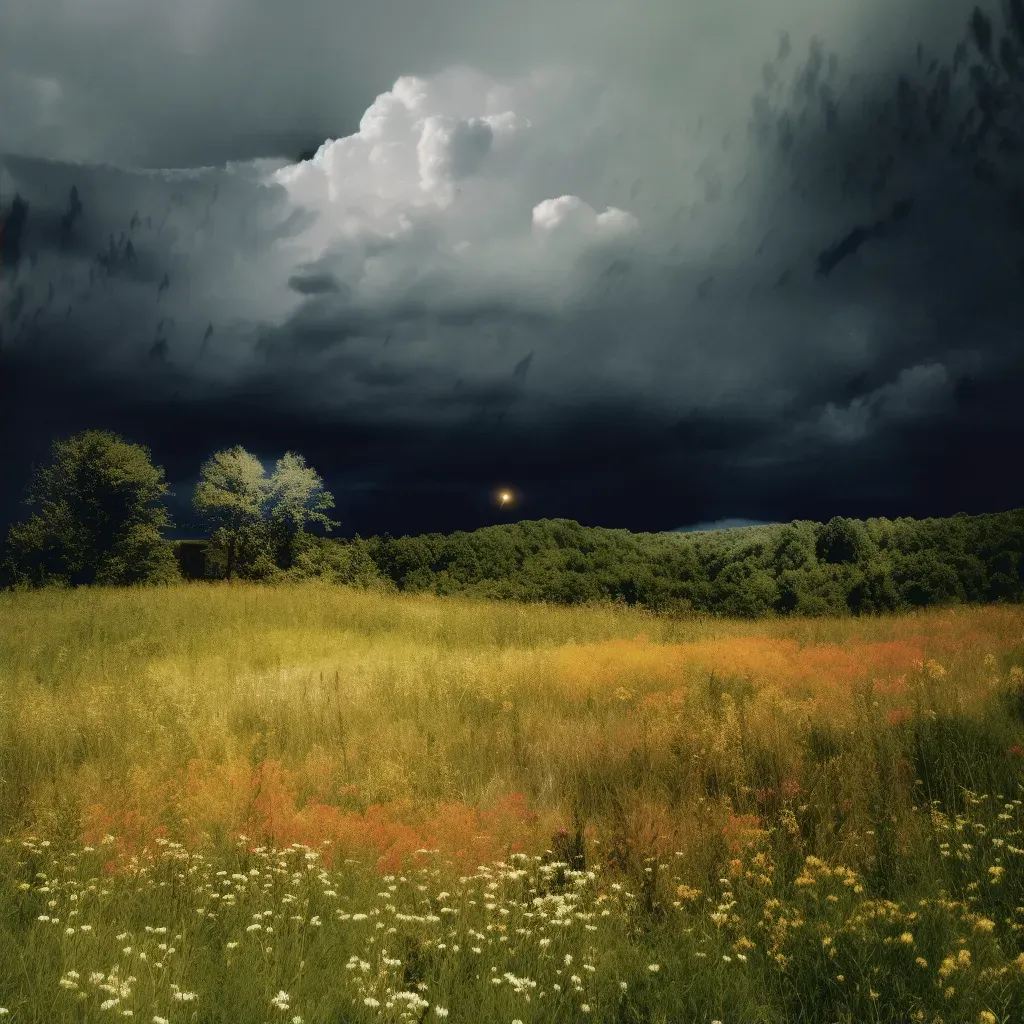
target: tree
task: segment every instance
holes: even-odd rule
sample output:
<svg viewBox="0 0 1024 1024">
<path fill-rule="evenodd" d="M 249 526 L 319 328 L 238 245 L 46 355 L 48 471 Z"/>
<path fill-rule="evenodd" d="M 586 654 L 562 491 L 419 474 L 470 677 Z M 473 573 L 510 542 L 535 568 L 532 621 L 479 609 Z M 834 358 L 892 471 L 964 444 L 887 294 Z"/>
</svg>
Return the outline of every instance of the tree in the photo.
<svg viewBox="0 0 1024 1024">
<path fill-rule="evenodd" d="M 170 544 L 160 534 L 172 524 L 163 501 L 168 491 L 163 469 L 152 464 L 149 449 L 106 431 L 90 430 L 53 443 L 51 465 L 34 469 L 25 502 L 35 510 L 29 519 L 10 528 L 7 541 L 6 575 L 14 582 L 35 585 L 126 584 L 151 582 L 170 582 L 181 578 Z"/>
<path fill-rule="evenodd" d="M 212 554 L 223 548 L 227 580 L 236 574 L 254 578 L 263 578 L 291 565 L 301 544 L 296 543 L 313 523 L 321 525 L 328 531 L 339 524 L 328 518 L 325 511 L 334 506 L 334 497 L 324 489 L 322 479 L 300 454 L 288 451 L 276 464 L 275 471 L 269 479 L 260 460 L 240 446 L 215 453 L 203 466 L 193 500 L 193 505 L 213 531 Z"/>
<path fill-rule="evenodd" d="M 820 528 L 816 545 L 816 554 L 821 561 L 830 564 L 842 564 L 859 562 L 869 557 L 873 550 L 873 544 L 864 525 L 860 521 L 834 516 L 829 522 Z"/>
<path fill-rule="evenodd" d="M 279 559 L 290 566 L 296 550 L 295 541 L 312 522 L 323 526 L 326 532 L 341 524 L 328 518 L 325 511 L 335 506 L 334 497 L 323 487 L 323 480 L 313 468 L 306 465 L 304 457 L 294 452 L 287 452 L 277 463 L 268 485 L 270 520 L 277 534 Z"/>
<path fill-rule="evenodd" d="M 776 573 L 813 567 L 816 562 L 816 547 L 814 524 L 807 522 L 795 522 L 785 526 L 779 531 L 777 543 L 772 558 L 772 567 Z"/>
<path fill-rule="evenodd" d="M 214 531 L 213 541 L 226 547 L 226 578 L 231 580 L 241 548 L 257 546 L 265 527 L 265 520 L 272 488 L 259 459 L 240 446 L 215 453 L 203 464 L 193 498 L 194 508 Z M 253 558 L 250 550 L 243 562 L 251 562 Z"/>
</svg>

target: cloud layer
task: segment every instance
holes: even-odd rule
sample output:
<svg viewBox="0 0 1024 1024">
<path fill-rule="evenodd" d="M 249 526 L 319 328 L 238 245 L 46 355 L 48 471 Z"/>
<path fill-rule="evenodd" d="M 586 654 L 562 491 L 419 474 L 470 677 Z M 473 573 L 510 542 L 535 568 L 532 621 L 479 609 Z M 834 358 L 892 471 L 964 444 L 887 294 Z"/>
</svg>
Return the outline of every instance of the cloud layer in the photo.
<svg viewBox="0 0 1024 1024">
<path fill-rule="evenodd" d="M 580 22 L 563 9 L 529 12 L 540 39 L 526 67 L 480 28 L 505 24 L 498 9 L 418 54 L 424 73 L 400 74 L 356 117 L 336 89 L 337 122 L 354 122 L 302 161 L 269 156 L 180 171 L 131 169 L 147 156 L 203 151 L 205 120 L 170 127 L 166 144 L 142 133 L 132 146 L 116 141 L 115 123 L 131 116 L 130 98 L 109 99 L 98 120 L 72 118 L 76 60 L 63 51 L 59 76 L 4 62 L 8 91 L 24 103 L 0 163 L 0 205 L 18 191 L 29 211 L 0 279 L 6 430 L 41 417 L 55 430 L 64 413 L 25 408 L 27 383 L 45 381 L 51 406 L 106 408 L 167 439 L 166 409 L 205 425 L 203 437 L 179 450 L 205 454 L 224 415 L 260 438 L 299 423 L 306 436 L 367 430 L 388 452 L 374 471 L 352 470 L 351 486 L 385 490 L 411 464 L 421 490 L 479 491 L 488 457 L 535 477 L 532 493 L 546 496 L 543 514 L 574 514 L 607 499 L 617 472 L 639 482 L 698 480 L 691 519 L 812 515 L 792 504 L 804 478 L 832 488 L 830 501 L 894 500 L 905 460 L 928 464 L 922 436 L 956 430 L 961 443 L 1011 429 L 1016 408 L 994 400 L 1022 371 L 1014 334 L 1021 312 L 1021 211 L 1009 106 L 989 108 L 978 75 L 953 54 L 967 7 L 921 21 L 920 6 L 843 8 L 792 2 L 769 5 L 732 41 L 715 15 L 651 6 L 652 26 L 678 30 L 670 42 L 693 59 L 678 72 L 660 35 L 641 70 L 638 27 L 607 7 Z M 140 55 L 177 39 L 178 54 L 220 53 L 222 84 L 241 67 L 222 47 L 231 9 L 205 6 L 165 15 L 163 42 L 132 35 Z M 258 120 L 268 155 L 285 137 L 273 127 L 294 92 Z M 102 10 L 128 43 L 137 17 L 111 1 Z M 0 17 L 17 40 L 38 15 L 19 8 Z M 488 72 L 453 62 L 463 31 Z M 155 111 L 159 60 L 136 99 Z M 312 6 L 302 27 L 282 34 L 284 50 L 309 40 Z M 618 62 L 595 66 L 621 28 Z M 991 88 L 1010 88 L 1011 73 L 994 67 Z M 121 153 L 123 165 L 69 160 Z M 808 18 L 800 34 L 779 31 L 797 15 Z M 962 128 L 979 110 L 990 126 Z M 815 24 L 832 32 L 822 42 L 809 36 Z M 584 62 L 585 40 L 604 40 Z M 858 482 L 837 488 L 832 472 Z M 676 509 L 662 527 L 688 519 Z"/>
</svg>

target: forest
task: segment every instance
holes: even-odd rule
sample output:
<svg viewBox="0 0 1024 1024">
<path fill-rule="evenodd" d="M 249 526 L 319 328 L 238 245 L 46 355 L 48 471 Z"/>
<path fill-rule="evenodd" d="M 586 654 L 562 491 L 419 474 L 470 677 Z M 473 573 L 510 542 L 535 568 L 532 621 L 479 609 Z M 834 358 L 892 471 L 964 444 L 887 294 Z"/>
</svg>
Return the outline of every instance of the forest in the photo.
<svg viewBox="0 0 1024 1024">
<path fill-rule="evenodd" d="M 391 591 L 563 605 L 618 603 L 664 613 L 750 618 L 792 614 L 818 616 L 881 614 L 939 605 L 1020 602 L 1024 591 L 1024 509 L 947 518 L 807 521 L 698 532 L 642 533 L 582 525 L 566 518 L 523 521 L 446 534 L 339 538 L 327 535 L 341 524 L 327 516 L 335 501 L 317 472 L 296 452 L 285 453 L 269 476 L 261 460 L 240 446 L 214 453 L 201 467 L 192 503 L 207 536 L 186 541 L 168 538 L 173 526 L 166 504 L 169 487 L 148 449 L 105 431 L 87 431 L 54 443 L 51 464 L 36 468 L 25 493 L 31 516 L 10 528 L 0 559 L 0 586 L 19 589 L 47 586 L 162 584 L 188 579 L 292 582 L 310 580 Z"/>
<path fill-rule="evenodd" d="M 304 536 L 290 565 L 275 572 L 292 579 L 313 576 L 355 585 L 381 585 L 403 591 L 558 604 L 618 602 L 670 613 L 695 613 L 750 618 L 774 615 L 878 614 L 936 605 L 1020 601 L 1024 588 L 1024 509 L 993 514 L 922 520 L 873 518 L 865 521 L 837 517 L 824 524 L 807 521 L 697 533 L 642 533 L 586 526 L 564 519 L 529 521 L 486 527 L 472 532 L 343 540 Z M 207 570 L 214 576 L 223 574 L 214 550 Z"/>
</svg>

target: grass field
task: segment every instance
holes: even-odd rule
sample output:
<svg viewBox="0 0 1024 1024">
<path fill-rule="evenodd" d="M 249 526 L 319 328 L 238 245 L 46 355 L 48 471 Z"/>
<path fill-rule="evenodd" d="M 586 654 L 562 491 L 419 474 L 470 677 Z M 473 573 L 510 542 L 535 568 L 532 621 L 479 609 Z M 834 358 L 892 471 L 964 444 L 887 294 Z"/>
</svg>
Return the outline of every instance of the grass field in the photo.
<svg viewBox="0 0 1024 1024">
<path fill-rule="evenodd" d="M 350 1021 L 551 1022 L 998 1022 L 1024 1021 L 1024 607 L 951 608 L 886 619 L 672 620 L 625 608 L 557 608 L 392 595 L 317 586 L 193 585 L 159 589 L 51 591 L 0 595 L 0 1009 L 9 1021 L 332 1022 Z"/>
</svg>

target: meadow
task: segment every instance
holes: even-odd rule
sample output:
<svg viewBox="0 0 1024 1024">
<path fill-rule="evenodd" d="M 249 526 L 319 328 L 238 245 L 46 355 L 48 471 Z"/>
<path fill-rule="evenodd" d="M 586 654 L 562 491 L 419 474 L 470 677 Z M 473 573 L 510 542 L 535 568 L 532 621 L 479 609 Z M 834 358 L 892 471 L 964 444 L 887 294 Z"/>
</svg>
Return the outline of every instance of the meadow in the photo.
<svg viewBox="0 0 1024 1024">
<path fill-rule="evenodd" d="M 1006 1024 L 1024 1019 L 1024 607 L 1009 605 L 931 609 L 899 616 L 741 620 L 664 617 L 628 607 L 560 607 L 380 593 L 324 585 L 268 586 L 238 583 L 0 593 L 0 1016 L 9 1021 L 281 1022 L 616 1022 L 757 1024 L 895 1022 Z"/>
</svg>

